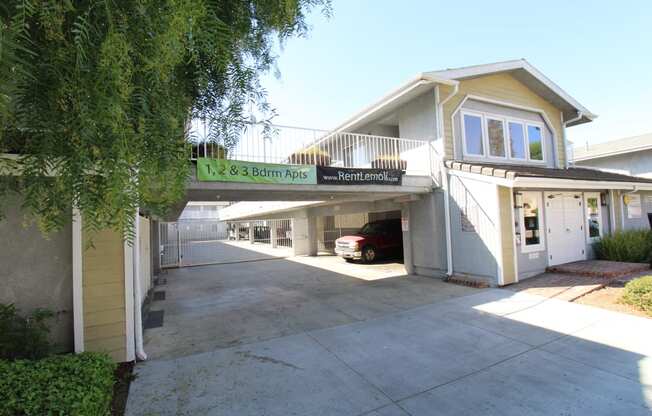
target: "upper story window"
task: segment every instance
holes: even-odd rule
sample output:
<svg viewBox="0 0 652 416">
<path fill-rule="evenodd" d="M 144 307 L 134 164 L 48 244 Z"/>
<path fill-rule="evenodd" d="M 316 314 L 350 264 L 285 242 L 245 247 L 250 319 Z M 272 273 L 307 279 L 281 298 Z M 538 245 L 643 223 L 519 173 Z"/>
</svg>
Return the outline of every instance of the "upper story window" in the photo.
<svg viewBox="0 0 652 416">
<path fill-rule="evenodd" d="M 465 153 L 471 155 L 477 155 L 481 156 L 484 155 L 483 144 L 484 140 L 482 117 L 470 114 L 464 114 L 464 125 L 465 147 Z"/>
<path fill-rule="evenodd" d="M 490 159 L 541 162 L 545 162 L 543 125 L 535 122 L 475 112 L 462 111 L 463 129 L 462 135 L 464 155 L 472 157 L 486 157 Z"/>
</svg>

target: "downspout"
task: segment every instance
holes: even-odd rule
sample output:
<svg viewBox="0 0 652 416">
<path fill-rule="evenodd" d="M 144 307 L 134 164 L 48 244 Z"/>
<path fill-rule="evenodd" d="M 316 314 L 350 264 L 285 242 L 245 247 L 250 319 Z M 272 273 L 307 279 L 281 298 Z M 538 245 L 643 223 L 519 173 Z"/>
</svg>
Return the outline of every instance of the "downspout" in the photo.
<svg viewBox="0 0 652 416">
<path fill-rule="evenodd" d="M 571 160 L 569 152 L 569 147 L 567 138 L 566 133 L 566 128 L 568 124 L 578 121 L 584 116 L 582 112 L 578 110 L 577 117 L 571 119 L 567 121 L 563 121 L 563 111 L 561 116 L 562 122 L 562 134 L 565 148 L 566 158 L 566 168 L 571 164 Z"/>
<path fill-rule="evenodd" d="M 445 155 L 442 155 L 441 167 L 442 173 L 442 186 L 444 193 L 445 228 L 446 240 L 447 268 L 446 276 L 450 278 L 453 274 L 452 233 L 451 227 L 450 204 L 449 179 L 448 170 L 445 165 L 444 161 Z M 446 140 L 443 136 L 443 130 L 444 126 L 443 121 L 443 106 L 454 96 L 459 92 L 459 83 L 456 83 L 453 88 L 453 91 L 443 100 L 438 105 L 438 110 L 439 114 L 438 119 L 438 134 L 442 135 L 442 140 Z"/>
<path fill-rule="evenodd" d="M 147 356 L 144 350 L 143 343 L 142 305 L 141 295 L 142 293 L 140 273 L 140 251 L 139 247 L 140 241 L 140 222 L 139 213 L 136 212 L 134 225 L 135 233 L 133 245 L 133 264 L 132 262 L 134 280 L 133 278 L 134 314 L 134 331 L 135 351 L 137 360 L 143 361 L 147 359 Z"/>
</svg>

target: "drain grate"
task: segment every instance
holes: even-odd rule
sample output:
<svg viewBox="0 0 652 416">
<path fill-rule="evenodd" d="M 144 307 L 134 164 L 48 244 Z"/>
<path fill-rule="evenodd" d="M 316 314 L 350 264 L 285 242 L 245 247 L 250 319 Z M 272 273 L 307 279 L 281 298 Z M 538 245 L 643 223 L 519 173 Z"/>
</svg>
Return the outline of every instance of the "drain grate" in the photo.
<svg viewBox="0 0 652 416">
<path fill-rule="evenodd" d="M 164 310 L 159 310 L 157 311 L 149 311 L 144 327 L 146 329 L 158 328 L 163 326 Z"/>
</svg>

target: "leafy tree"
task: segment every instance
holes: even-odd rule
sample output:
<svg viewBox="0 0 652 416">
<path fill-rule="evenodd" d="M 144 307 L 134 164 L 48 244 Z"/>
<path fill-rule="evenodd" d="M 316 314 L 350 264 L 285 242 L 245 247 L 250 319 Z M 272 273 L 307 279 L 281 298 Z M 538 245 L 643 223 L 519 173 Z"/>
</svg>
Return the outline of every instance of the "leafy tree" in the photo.
<svg viewBox="0 0 652 416">
<path fill-rule="evenodd" d="M 130 237 L 137 206 L 158 214 L 182 197 L 189 170 L 188 156 L 191 119 L 202 118 L 208 120 L 211 138 L 218 138 L 227 143 L 235 138 L 246 120 L 246 108 L 253 104 L 264 114 L 271 113 L 258 77 L 274 65 L 276 45 L 291 37 L 307 34 L 306 13 L 315 6 L 330 13 L 330 0 L 3 0 L 0 4 L 0 153 L 16 153 L 19 157 L 0 159 L 0 202 L 8 192 L 20 192 L 24 200 L 24 208 L 36 218 L 43 232 L 56 230 L 70 220 L 71 207 L 78 207 L 91 231 L 110 226 Z M 19 173 L 10 181 L 8 173 Z"/>
</svg>

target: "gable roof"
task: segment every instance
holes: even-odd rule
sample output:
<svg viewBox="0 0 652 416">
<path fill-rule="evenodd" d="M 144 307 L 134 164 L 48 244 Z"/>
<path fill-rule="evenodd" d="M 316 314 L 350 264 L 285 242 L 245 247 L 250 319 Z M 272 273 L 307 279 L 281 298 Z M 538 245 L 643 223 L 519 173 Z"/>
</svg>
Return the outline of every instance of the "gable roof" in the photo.
<svg viewBox="0 0 652 416">
<path fill-rule="evenodd" d="M 572 160 L 579 161 L 588 160 L 605 157 L 651 149 L 652 149 L 652 133 L 642 135 L 629 137 L 588 146 L 575 147 L 573 151 L 574 155 Z"/>
<path fill-rule="evenodd" d="M 581 113 L 581 118 L 568 124 L 570 126 L 587 123 L 598 117 L 582 105 L 537 69 L 524 59 L 508 61 L 427 72 L 425 75 L 452 80 L 461 80 L 501 73 L 508 73 L 564 112 L 564 120 L 571 120 L 577 118 Z"/>
</svg>

